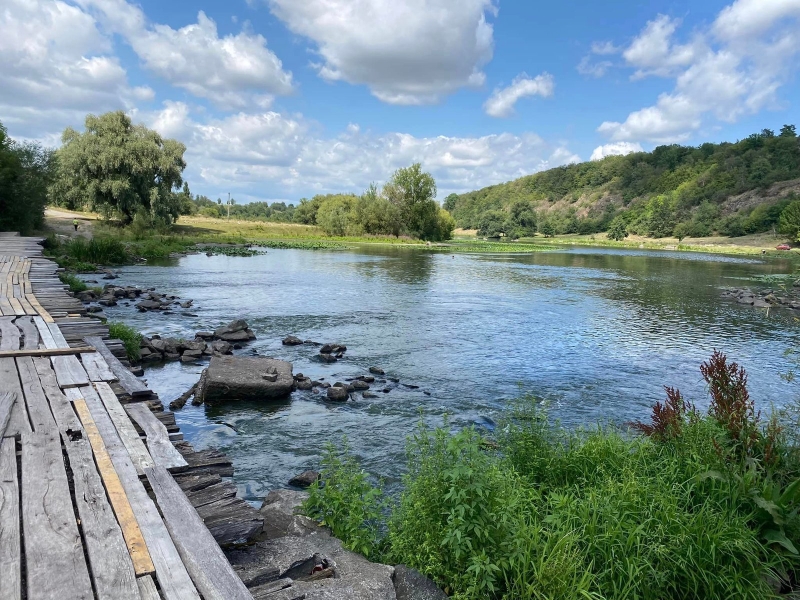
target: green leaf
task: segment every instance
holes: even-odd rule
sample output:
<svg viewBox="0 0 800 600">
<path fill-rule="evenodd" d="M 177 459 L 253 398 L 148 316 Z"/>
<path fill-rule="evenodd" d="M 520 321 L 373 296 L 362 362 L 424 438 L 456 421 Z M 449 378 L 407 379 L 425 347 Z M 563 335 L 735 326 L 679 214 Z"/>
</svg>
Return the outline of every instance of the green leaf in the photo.
<svg viewBox="0 0 800 600">
<path fill-rule="evenodd" d="M 785 533 L 779 530 L 765 530 L 762 537 L 769 543 L 775 543 L 780 545 L 794 555 L 798 555 L 798 551 L 791 541 L 786 537 Z"/>
</svg>

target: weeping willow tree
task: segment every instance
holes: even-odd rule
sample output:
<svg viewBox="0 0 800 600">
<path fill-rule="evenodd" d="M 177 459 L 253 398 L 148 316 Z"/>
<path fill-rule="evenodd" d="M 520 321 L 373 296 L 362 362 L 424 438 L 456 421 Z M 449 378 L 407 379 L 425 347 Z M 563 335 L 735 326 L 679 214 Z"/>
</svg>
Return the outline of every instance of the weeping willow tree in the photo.
<svg viewBox="0 0 800 600">
<path fill-rule="evenodd" d="M 174 222 L 180 213 L 181 199 L 176 192 L 183 183 L 182 173 L 186 166 L 183 156 L 187 147 L 175 140 L 162 138 L 157 132 L 136 124 L 121 110 L 97 116 L 88 114 L 85 121 L 85 131 L 81 133 L 68 127 L 62 135 L 62 147 L 57 151 L 58 167 L 56 179 L 50 188 L 51 201 L 69 208 L 85 208 L 130 222 L 137 213 L 144 213 L 151 218 L 167 224 Z"/>
</svg>

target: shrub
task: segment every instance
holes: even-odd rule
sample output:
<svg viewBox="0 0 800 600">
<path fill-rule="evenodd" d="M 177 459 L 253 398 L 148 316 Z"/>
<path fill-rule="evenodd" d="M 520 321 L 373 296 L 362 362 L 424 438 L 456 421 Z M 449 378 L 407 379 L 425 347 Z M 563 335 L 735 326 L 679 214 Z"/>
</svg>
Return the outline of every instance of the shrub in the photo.
<svg viewBox="0 0 800 600">
<path fill-rule="evenodd" d="M 123 343 L 129 360 L 134 362 L 139 360 L 141 355 L 140 350 L 142 335 L 131 327 L 121 322 L 112 322 L 108 324 L 109 330 L 109 334 L 112 339 L 120 339 Z"/>
<path fill-rule="evenodd" d="M 76 293 L 84 291 L 88 289 L 88 286 L 81 280 L 72 274 L 61 272 L 59 276 L 60 281 L 68 286 L 71 292 Z"/>
</svg>

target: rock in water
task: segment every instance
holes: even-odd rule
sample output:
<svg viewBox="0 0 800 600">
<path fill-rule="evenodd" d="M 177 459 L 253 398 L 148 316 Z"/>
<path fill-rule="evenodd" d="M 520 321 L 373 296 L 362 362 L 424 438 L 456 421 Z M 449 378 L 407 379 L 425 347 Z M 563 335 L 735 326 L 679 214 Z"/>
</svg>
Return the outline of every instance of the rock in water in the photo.
<svg viewBox="0 0 800 600">
<path fill-rule="evenodd" d="M 283 339 L 282 342 L 283 345 L 293 346 L 302 345 L 303 341 L 299 338 L 295 336 L 290 335 Z"/>
<path fill-rule="evenodd" d="M 196 393 L 196 401 L 212 403 L 228 400 L 265 400 L 283 398 L 290 394 L 294 383 L 291 363 L 279 360 L 255 357 L 227 356 L 213 356 L 208 368 L 202 372 Z M 264 378 L 264 373 L 276 375 L 275 382 Z"/>
<path fill-rule="evenodd" d="M 313 470 L 309 470 L 303 472 L 289 480 L 288 484 L 295 487 L 306 488 L 312 485 L 319 477 L 319 473 Z"/>
<path fill-rule="evenodd" d="M 227 325 L 217 328 L 214 332 L 214 336 L 219 339 L 230 342 L 240 342 L 253 340 L 256 336 L 249 327 L 246 321 L 239 319 L 233 321 Z"/>
<path fill-rule="evenodd" d="M 374 375 L 383 375 L 385 374 L 384 370 L 376 366 L 373 366 L 369 368 L 369 372 L 373 374 Z"/>
<path fill-rule="evenodd" d="M 332 401 L 342 402 L 347 401 L 349 397 L 349 393 L 345 387 L 338 387 L 334 386 L 327 389 L 327 398 Z"/>
</svg>

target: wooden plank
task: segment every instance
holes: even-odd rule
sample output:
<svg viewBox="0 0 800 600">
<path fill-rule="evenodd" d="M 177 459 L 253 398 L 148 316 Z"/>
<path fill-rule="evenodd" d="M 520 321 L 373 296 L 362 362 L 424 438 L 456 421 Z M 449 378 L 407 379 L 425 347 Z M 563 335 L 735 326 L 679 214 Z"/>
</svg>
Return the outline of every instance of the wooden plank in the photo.
<svg viewBox="0 0 800 600">
<path fill-rule="evenodd" d="M 15 359 L 29 416 L 34 432 L 54 434 L 57 430 L 55 421 L 31 357 Z"/>
<path fill-rule="evenodd" d="M 9 350 L 0 351 L 0 358 L 32 356 L 68 356 L 81 355 L 95 352 L 94 347 L 77 347 L 75 348 L 55 348 L 31 349 Z"/>
<path fill-rule="evenodd" d="M 15 315 L 19 316 L 23 316 L 26 314 L 24 309 L 17 298 L 12 297 L 8 297 L 8 301 L 12 307 Z"/>
<path fill-rule="evenodd" d="M 154 466 L 154 462 L 132 423 L 110 386 L 104 382 L 96 382 L 95 387 L 116 429 L 136 468 L 139 475 L 143 475 L 145 468 Z"/>
<path fill-rule="evenodd" d="M 195 510 L 167 470 L 160 466 L 145 469 L 148 480 L 154 492 L 168 530 L 197 588 L 206 600 L 252 600 L 252 596 L 243 583 L 233 570 L 229 562 Z"/>
<path fill-rule="evenodd" d="M 143 403 L 132 403 L 125 406 L 126 411 L 137 423 L 145 433 L 148 449 L 155 464 L 170 469 L 184 469 L 188 467 L 188 463 L 173 445 L 169 439 L 169 435 L 166 428 Z"/>
<path fill-rule="evenodd" d="M 8 351 L 19 350 L 20 346 L 20 330 L 14 325 L 12 317 L 0 317 L 0 351 Z"/>
<path fill-rule="evenodd" d="M 139 600 L 139 592 L 133 565 L 122 532 L 107 498 L 101 477 L 96 469 L 89 440 L 78 434 L 62 435 L 72 471 L 76 502 L 83 532 L 83 538 L 91 568 L 91 574 L 98 600 Z"/>
<path fill-rule="evenodd" d="M 100 475 L 102 479 L 116 517 L 122 528 L 122 533 L 132 561 L 134 570 L 137 575 L 154 573 L 155 569 L 136 516 L 108 452 L 105 443 L 87 406 L 84 398 L 79 398 L 73 401 L 73 405 L 86 433 L 92 448 Z"/>
<path fill-rule="evenodd" d="M 18 401 L 13 404 L 11 410 L 11 415 L 3 435 L 7 437 L 13 437 L 28 432 L 32 432 L 23 400 L 23 396 L 15 361 L 11 358 L 0 359 L 0 389 L 16 393 Z"/>
<path fill-rule="evenodd" d="M 162 594 L 166 600 L 198 600 L 198 595 L 154 503 L 148 495 L 138 477 L 128 454 L 99 398 L 92 388 L 67 389 L 68 395 L 82 394 L 100 433 L 127 496 L 135 512 L 137 520 L 156 569 L 156 575 Z"/>
<path fill-rule="evenodd" d="M 58 343 L 60 348 L 68 348 L 69 346 L 60 329 L 57 323 L 49 323 L 47 327 L 56 343 Z"/>
<path fill-rule="evenodd" d="M 22 332 L 24 340 L 23 345 L 23 350 L 34 350 L 39 348 L 39 335 L 36 326 L 31 317 L 27 316 L 18 318 L 15 323 L 18 329 Z"/>
<path fill-rule="evenodd" d="M 142 600 L 161 600 L 161 597 L 151 576 L 144 576 L 137 579 L 137 583 L 139 588 L 140 596 Z"/>
<path fill-rule="evenodd" d="M 121 386 L 133 397 L 149 396 L 153 393 L 123 365 L 119 361 L 111 352 L 100 337 L 92 336 L 84 338 L 85 343 L 96 348 L 112 371 L 117 377 Z"/>
<path fill-rule="evenodd" d="M 108 366 L 104 359 L 92 349 L 92 352 L 83 352 L 80 356 L 83 366 L 92 382 L 116 382 L 118 379 Z"/>
<path fill-rule="evenodd" d="M 12 438 L 0 439 L 0 598 L 11 600 L 21 600 L 21 548 L 19 502 L 19 483 L 17 470 L 16 443 Z"/>
<path fill-rule="evenodd" d="M 44 320 L 40 317 L 34 317 L 34 321 L 45 348 L 50 349 L 54 349 L 59 347 L 52 335 Z"/>
<path fill-rule="evenodd" d="M 94 597 L 73 508 L 61 450 L 60 436 L 55 433 L 26 433 L 21 436 L 22 447 L 21 472 L 22 524 L 25 556 L 27 596 L 29 600 L 50 600 L 65 597 L 90 600 Z"/>
<path fill-rule="evenodd" d="M 90 383 L 89 377 L 76 356 L 72 355 L 68 356 L 55 356 L 51 357 L 52 362 L 58 379 L 59 385 L 63 388 L 77 387 L 86 385 Z"/>
<path fill-rule="evenodd" d="M 0 391 L 0 438 L 2 438 L 11 417 L 12 409 L 14 404 L 17 400 L 17 394 L 13 392 Z"/>
</svg>

